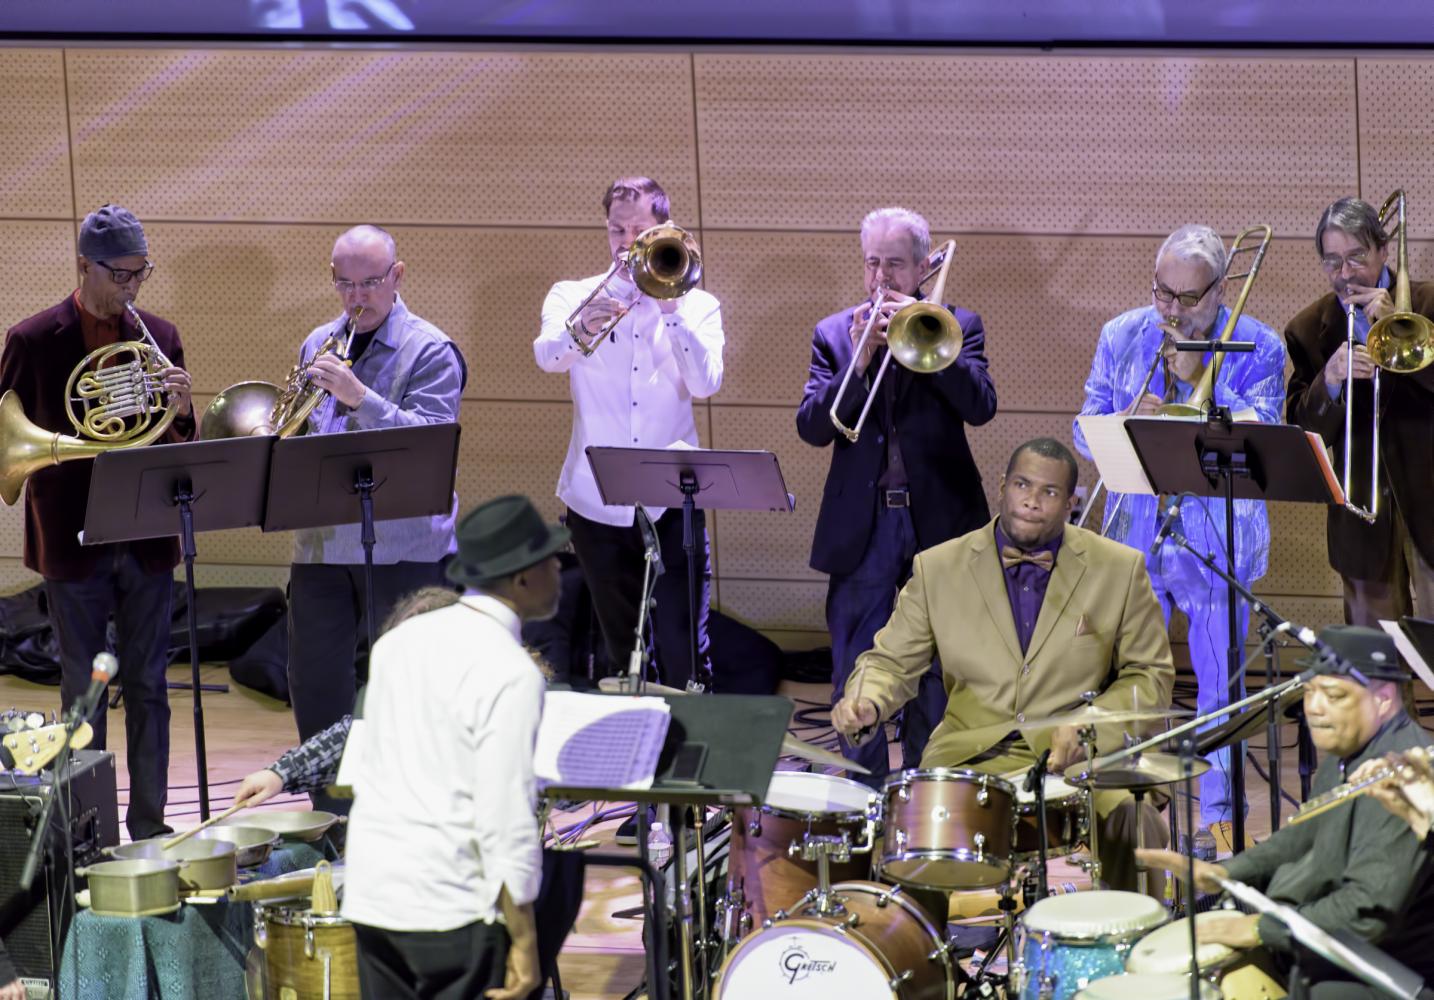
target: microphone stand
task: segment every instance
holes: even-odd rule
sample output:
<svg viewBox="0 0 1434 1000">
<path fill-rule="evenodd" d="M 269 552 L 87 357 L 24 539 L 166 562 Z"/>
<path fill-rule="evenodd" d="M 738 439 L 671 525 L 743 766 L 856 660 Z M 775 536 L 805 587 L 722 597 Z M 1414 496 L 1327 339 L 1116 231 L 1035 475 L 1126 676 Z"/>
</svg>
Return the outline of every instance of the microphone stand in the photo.
<svg viewBox="0 0 1434 1000">
<path fill-rule="evenodd" d="M 51 769 L 51 794 L 43 797 L 44 801 L 30 840 L 19 878 L 18 887 L 23 894 L 30 890 L 37 872 L 50 826 L 57 798 L 69 790 L 60 778 L 68 770 L 73 753 L 69 743 L 74 733 L 88 713 L 85 703 L 89 699 L 80 699 L 71 709 L 64 720 L 65 730 L 65 748 Z M 90 703 L 89 709 L 93 710 L 94 704 Z M 105 696 L 101 690 L 100 699 Z"/>
<path fill-rule="evenodd" d="M 1044 782 L 1051 752 L 1048 748 L 1041 753 L 1027 775 L 1025 783 L 1026 790 L 1034 794 L 1037 828 L 1038 856 L 1037 889 L 1035 902 L 1044 899 L 1048 896 L 1048 877 L 1047 870 L 1048 858 L 1046 802 L 1044 791 Z M 1027 906 L 1031 906 L 1031 901 L 1027 901 Z"/>
<path fill-rule="evenodd" d="M 1197 900 L 1195 878 L 1194 837 L 1194 775 L 1195 744 L 1193 738 L 1186 738 L 1179 744 L 1185 797 L 1185 820 L 1189 834 L 1186 839 L 1185 859 L 1186 863 L 1185 890 L 1185 904 L 1188 921 L 1188 940 L 1190 959 L 1190 967 L 1188 972 L 1190 1000 L 1200 1000 L 1200 989 L 1201 981 L 1197 948 L 1196 915 Z"/>
<path fill-rule="evenodd" d="M 642 695 L 645 689 L 647 665 L 651 657 L 644 636 L 657 580 L 664 571 L 654 529 L 650 534 L 644 530 L 644 574 L 639 605 L 639 615 L 634 634 L 634 646 L 629 658 L 628 670 L 624 680 L 623 688 L 626 692 Z M 634 513 L 639 522 L 649 515 L 639 506 Z M 646 812 L 640 808 L 638 812 Z"/>
</svg>

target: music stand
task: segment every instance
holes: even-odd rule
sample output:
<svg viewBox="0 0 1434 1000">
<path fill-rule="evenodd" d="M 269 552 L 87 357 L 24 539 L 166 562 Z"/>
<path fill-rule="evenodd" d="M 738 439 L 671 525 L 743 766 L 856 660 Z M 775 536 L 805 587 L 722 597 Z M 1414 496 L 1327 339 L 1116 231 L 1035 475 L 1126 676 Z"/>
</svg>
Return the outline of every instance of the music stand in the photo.
<svg viewBox="0 0 1434 1000">
<path fill-rule="evenodd" d="M 196 532 L 256 526 L 262 516 L 273 436 L 264 436 L 169 444 L 104 451 L 95 458 L 81 544 L 96 544 L 173 536 L 178 528 L 184 562 L 196 756 L 201 820 L 209 819 L 208 781 L 200 677 L 194 570 Z"/>
<path fill-rule="evenodd" d="M 268 477 L 267 501 L 261 529 L 266 532 L 362 523 L 361 542 L 364 552 L 365 614 L 370 651 L 376 639 L 372 576 L 375 521 L 445 514 L 452 510 L 460 424 L 451 422 L 286 438 L 275 442 Z"/>
<path fill-rule="evenodd" d="M 769 451 L 719 450 L 681 448 L 654 449 L 589 446 L 585 450 L 604 504 L 654 508 L 681 508 L 683 519 L 683 547 L 687 557 L 690 665 L 692 681 L 699 679 L 696 564 L 693 520 L 695 508 L 711 509 L 793 511 L 795 499 L 787 492 L 776 455 Z"/>
<path fill-rule="evenodd" d="M 761 805 L 765 799 L 791 716 L 792 703 L 782 696 L 714 695 L 699 698 L 680 695 L 662 695 L 671 712 L 668 732 L 651 788 L 639 790 L 550 785 L 543 790 L 549 798 L 594 801 L 634 801 L 640 803 L 662 803 L 681 807 L 719 805 Z M 688 897 L 687 824 L 680 819 L 673 823 L 674 909 L 672 916 L 681 937 L 684 997 L 692 998 L 693 968 L 692 913 Z M 707 967 L 705 877 L 700 814 L 695 826 L 698 831 L 697 860 L 699 876 L 698 933 L 702 946 L 696 955 L 702 964 L 700 983 L 711 983 Z M 658 1000 L 666 996 L 666 967 L 653 960 L 649 988 Z M 638 806 L 638 849 L 642 865 L 648 865 L 646 810 Z M 649 914 L 648 926 L 654 928 L 655 940 L 667 932 L 657 924 L 657 914 Z M 696 760 L 695 774 L 688 766 Z M 623 694 L 611 694 L 607 697 L 629 697 Z"/>
<path fill-rule="evenodd" d="M 1234 499 L 1245 499 L 1324 503 L 1342 502 L 1333 491 L 1327 463 L 1320 463 L 1307 432 L 1295 425 L 1233 422 L 1226 407 L 1214 407 L 1204 419 L 1130 418 L 1124 425 L 1151 485 L 1159 494 L 1222 497 L 1225 501 L 1225 522 L 1228 614 L 1227 699 L 1238 700 L 1241 687 L 1243 637 L 1238 635 L 1237 588 L 1233 579 L 1235 562 Z M 1236 853 L 1244 848 L 1244 742 L 1232 745 L 1230 773 L 1233 814 L 1233 845 Z M 1279 810 L 1278 739 L 1270 739 L 1272 824 L 1277 826 Z M 1269 730 L 1278 734 L 1274 704 L 1270 705 Z"/>
</svg>

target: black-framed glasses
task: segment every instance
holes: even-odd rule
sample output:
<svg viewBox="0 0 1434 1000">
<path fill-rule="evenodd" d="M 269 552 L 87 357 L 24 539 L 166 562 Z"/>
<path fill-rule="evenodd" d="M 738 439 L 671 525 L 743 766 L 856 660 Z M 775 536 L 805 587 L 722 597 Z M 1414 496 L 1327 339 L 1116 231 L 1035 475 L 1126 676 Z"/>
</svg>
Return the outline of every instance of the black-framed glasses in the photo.
<svg viewBox="0 0 1434 1000">
<path fill-rule="evenodd" d="M 335 289 L 342 294 L 347 294 L 357 288 L 366 292 L 375 291 L 381 287 L 388 278 L 397 262 L 392 262 L 381 276 L 367 278 L 356 282 L 351 280 L 334 278 L 332 283 Z"/>
<path fill-rule="evenodd" d="M 1220 275 L 1200 292 L 1196 293 L 1190 292 L 1178 293 L 1163 286 L 1157 280 L 1152 283 L 1152 294 L 1160 302 L 1167 303 L 1178 301 L 1180 305 L 1186 308 L 1194 308 L 1223 280 L 1224 276 Z"/>
<path fill-rule="evenodd" d="M 1342 271 L 1347 265 L 1357 269 L 1364 267 L 1369 261 L 1369 251 L 1360 250 L 1343 257 L 1336 255 L 1328 255 L 1321 258 L 1321 266 L 1326 272 L 1331 274 Z"/>
<path fill-rule="evenodd" d="M 134 279 L 142 283 L 153 273 L 154 265 L 147 260 L 143 267 L 138 269 L 132 269 L 114 268 L 102 261 L 97 260 L 93 262 L 105 269 L 116 284 L 125 284 Z"/>
</svg>

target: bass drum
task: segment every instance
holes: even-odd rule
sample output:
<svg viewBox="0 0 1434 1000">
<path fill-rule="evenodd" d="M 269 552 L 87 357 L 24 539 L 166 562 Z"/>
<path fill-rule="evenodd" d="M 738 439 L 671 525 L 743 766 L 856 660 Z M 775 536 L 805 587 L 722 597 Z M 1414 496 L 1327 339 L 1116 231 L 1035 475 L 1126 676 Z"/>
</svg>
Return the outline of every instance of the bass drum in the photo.
<svg viewBox="0 0 1434 1000">
<path fill-rule="evenodd" d="M 718 975 L 716 997 L 731 1000 L 777 997 L 794 1000 L 954 1000 L 955 980 L 944 940 L 916 902 L 906 899 L 901 889 L 872 881 L 836 883 L 833 889 L 846 911 L 823 916 L 810 914 L 781 919 L 744 939 L 725 961 Z"/>
</svg>

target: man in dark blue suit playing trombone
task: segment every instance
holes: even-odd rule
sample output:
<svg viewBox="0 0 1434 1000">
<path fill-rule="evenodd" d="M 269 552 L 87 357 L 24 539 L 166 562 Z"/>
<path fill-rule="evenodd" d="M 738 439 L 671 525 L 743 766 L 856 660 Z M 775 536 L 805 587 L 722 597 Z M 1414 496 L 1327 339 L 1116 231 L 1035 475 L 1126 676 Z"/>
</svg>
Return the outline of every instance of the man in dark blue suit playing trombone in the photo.
<svg viewBox="0 0 1434 1000">
<path fill-rule="evenodd" d="M 872 647 L 875 633 L 890 618 L 897 591 L 909 577 L 915 553 L 979 527 L 990 520 L 986 496 L 965 435 L 965 425 L 983 425 L 996 414 L 996 394 L 984 351 L 984 329 L 977 313 L 953 307 L 963 335 L 958 360 L 938 372 L 920 373 L 892 363 L 878 385 L 864 426 L 855 427 L 885 353 L 887 326 L 893 314 L 922 296 L 921 283 L 931 264 L 929 226 L 922 216 L 902 208 L 882 208 L 868 214 L 860 227 L 867 301 L 820 320 L 814 331 L 810 372 L 796 419 L 799 436 L 813 446 L 833 448 L 813 543 L 810 566 L 830 576 L 826 612 L 833 652 L 833 703 L 840 699 L 858 655 Z M 904 713 L 902 736 L 904 767 L 916 767 L 930 732 L 940 719 L 946 700 L 938 669 L 923 677 L 916 699 Z M 878 788 L 889 770 L 887 742 L 882 733 L 854 748 L 843 739 L 843 753 L 872 771 L 864 780 Z M 831 418 L 834 403 L 840 424 L 861 432 L 851 441 Z M 876 309 L 876 316 L 860 355 L 855 350 Z M 849 387 L 837 400 L 843 378 L 854 364 Z"/>
</svg>

